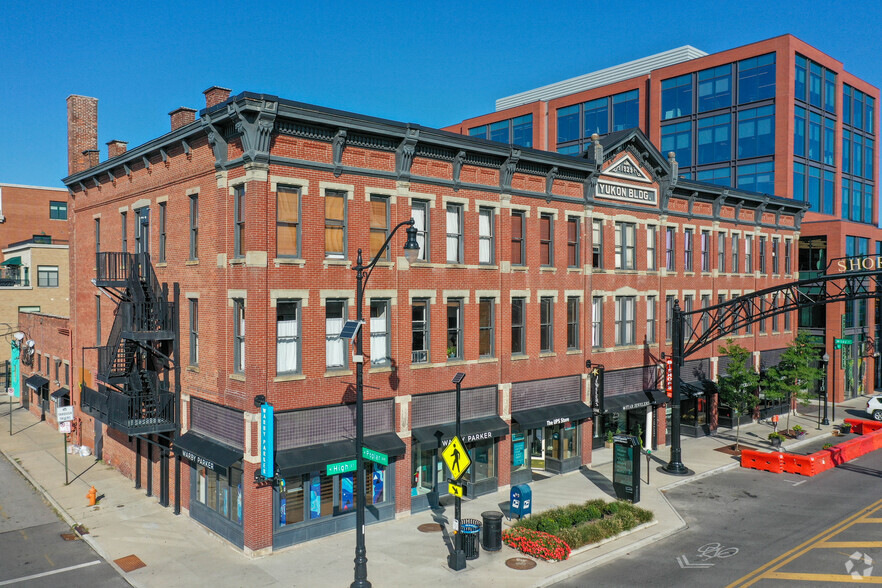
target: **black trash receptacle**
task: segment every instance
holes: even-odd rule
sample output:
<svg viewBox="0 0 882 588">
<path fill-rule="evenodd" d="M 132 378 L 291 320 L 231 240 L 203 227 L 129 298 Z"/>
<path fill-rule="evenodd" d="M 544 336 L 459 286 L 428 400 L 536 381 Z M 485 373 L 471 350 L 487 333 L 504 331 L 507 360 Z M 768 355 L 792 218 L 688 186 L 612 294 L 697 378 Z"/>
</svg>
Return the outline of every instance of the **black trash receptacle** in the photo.
<svg viewBox="0 0 882 588">
<path fill-rule="evenodd" d="M 460 533 L 462 537 L 461 542 L 464 553 L 467 560 L 473 560 L 479 558 L 479 538 L 481 526 L 481 522 L 475 519 L 462 519 L 460 523 Z"/>
<path fill-rule="evenodd" d="M 482 513 L 483 524 L 482 533 L 482 546 L 485 551 L 497 551 L 501 550 L 502 542 L 502 523 L 503 513 L 496 511 L 487 511 Z"/>
</svg>

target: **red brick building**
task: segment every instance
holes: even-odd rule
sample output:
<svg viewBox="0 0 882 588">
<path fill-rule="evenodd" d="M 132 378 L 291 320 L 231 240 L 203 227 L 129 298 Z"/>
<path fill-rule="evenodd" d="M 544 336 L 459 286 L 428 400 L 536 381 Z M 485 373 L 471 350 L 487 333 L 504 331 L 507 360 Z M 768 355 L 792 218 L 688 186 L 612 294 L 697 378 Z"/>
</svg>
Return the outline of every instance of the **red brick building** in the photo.
<svg viewBox="0 0 882 588">
<path fill-rule="evenodd" d="M 43 313 L 29 312 L 20 312 L 18 316 L 18 330 L 24 335 L 21 346 L 22 352 L 19 358 L 21 379 L 24 383 L 21 396 L 21 404 L 33 413 L 57 428 L 56 407 L 70 405 L 71 369 L 70 361 L 71 353 L 71 340 L 68 318 Z M 73 440 L 81 438 L 81 431 L 78 426 L 81 422 L 78 418 L 72 426 Z M 34 342 L 33 346 L 28 346 L 28 341 Z"/>
<path fill-rule="evenodd" d="M 681 177 L 806 201 L 810 207 L 802 226 L 798 247 L 799 277 L 808 278 L 823 272 L 830 260 L 848 256 L 882 254 L 882 233 L 879 229 L 878 150 L 877 142 L 879 89 L 845 70 L 845 64 L 791 35 L 785 35 L 711 54 L 686 46 L 499 99 L 494 112 L 462 121 L 446 130 L 565 153 L 580 153 L 590 143 L 592 134 L 639 126 L 664 153 L 675 151 Z M 800 329 L 813 335 L 820 352 L 834 356 L 827 388 L 837 402 L 882 387 L 882 362 L 873 358 L 882 323 L 882 310 L 872 301 L 852 301 L 800 312 Z M 835 338 L 850 338 L 854 343 L 834 352 Z"/>
<path fill-rule="evenodd" d="M 678 178 L 677 163 L 667 160 L 636 128 L 597 138 L 584 158 L 557 154 L 245 92 L 231 97 L 228 89 L 207 89 L 205 110 L 179 109 L 171 113 L 171 132 L 98 163 L 76 155 L 98 149 L 93 131 L 71 125 L 71 225 L 73 366 L 85 384 L 73 393 L 86 444 L 101 440 L 103 459 L 138 480 L 142 469 L 159 478 L 161 500 L 177 490 L 191 517 L 249 552 L 263 552 L 354 527 L 352 475 L 326 476 L 326 465 L 354 457 L 354 362 L 349 342 L 339 336 L 344 320 L 355 318 L 354 261 L 360 248 L 370 260 L 397 224 L 413 217 L 421 253 L 412 264 L 403 257 L 404 232 L 396 233 L 365 287 L 365 444 L 390 456 L 389 467 L 367 464 L 369 522 L 424 509 L 444 494 L 446 475 L 439 454 L 454 428 L 453 375 L 463 372 L 463 437 L 474 463 L 465 480 L 471 496 L 531 480 L 535 469 L 551 476 L 587 465 L 608 430 L 631 430 L 653 445 L 665 442 L 665 394 L 658 389 L 667 318 L 674 298 L 693 308 L 793 280 L 803 203 Z M 787 317 L 735 338 L 757 354 L 783 348 L 793 336 L 795 317 Z M 274 407 L 275 483 L 261 482 L 261 405 L 264 401 Z M 760 265 L 755 252 L 747 272 L 741 238 L 775 242 L 784 263 Z M 715 346 L 684 369 L 684 380 L 695 382 L 715 377 Z M 709 430 L 705 402 L 696 391 L 690 414 L 695 435 Z M 90 121 L 94 99 L 70 96 L 68 108 Z M 598 364 L 605 366 L 603 388 L 593 374 Z"/>
<path fill-rule="evenodd" d="M 54 242 L 66 243 L 68 238 L 67 208 L 68 196 L 66 188 L 57 188 L 8 184 L 0 183 L 0 249 L 8 248 L 13 243 L 26 241 L 32 238 L 50 236 Z"/>
</svg>

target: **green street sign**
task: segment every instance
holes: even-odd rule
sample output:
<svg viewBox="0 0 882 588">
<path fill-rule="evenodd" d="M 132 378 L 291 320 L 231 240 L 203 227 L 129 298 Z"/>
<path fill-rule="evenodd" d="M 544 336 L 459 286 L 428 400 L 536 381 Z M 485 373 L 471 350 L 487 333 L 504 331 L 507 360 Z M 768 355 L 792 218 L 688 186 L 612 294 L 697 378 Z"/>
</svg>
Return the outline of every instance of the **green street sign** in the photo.
<svg viewBox="0 0 882 588">
<path fill-rule="evenodd" d="M 849 345 L 853 344 L 853 340 L 849 338 L 837 338 L 835 339 L 834 340 L 834 344 L 842 346 L 843 345 Z"/>
<path fill-rule="evenodd" d="M 340 462 L 332 464 L 328 464 L 326 468 L 326 475 L 331 476 L 356 471 L 356 460 L 349 460 L 351 461 Z"/>
<path fill-rule="evenodd" d="M 388 466 L 389 461 L 387 455 L 377 451 L 375 451 L 366 447 L 362 447 L 362 452 L 363 458 L 377 463 L 384 466 Z"/>
</svg>

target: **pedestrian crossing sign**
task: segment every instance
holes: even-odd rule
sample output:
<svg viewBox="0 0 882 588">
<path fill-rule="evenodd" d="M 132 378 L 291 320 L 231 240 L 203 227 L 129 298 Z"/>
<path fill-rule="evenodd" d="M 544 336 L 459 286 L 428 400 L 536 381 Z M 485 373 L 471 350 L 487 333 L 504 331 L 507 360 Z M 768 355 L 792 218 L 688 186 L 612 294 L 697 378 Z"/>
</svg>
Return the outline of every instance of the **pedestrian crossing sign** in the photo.
<svg viewBox="0 0 882 588">
<path fill-rule="evenodd" d="M 462 442 L 459 437 L 455 436 L 443 450 L 441 456 L 451 473 L 452 479 L 455 483 L 467 470 L 472 462 Z"/>
</svg>

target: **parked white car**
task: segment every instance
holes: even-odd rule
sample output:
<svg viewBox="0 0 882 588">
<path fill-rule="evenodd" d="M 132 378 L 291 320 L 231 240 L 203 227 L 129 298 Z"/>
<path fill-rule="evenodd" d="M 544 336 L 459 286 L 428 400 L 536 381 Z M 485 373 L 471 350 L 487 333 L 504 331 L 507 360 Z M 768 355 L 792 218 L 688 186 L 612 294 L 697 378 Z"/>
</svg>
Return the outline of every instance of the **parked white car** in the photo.
<svg viewBox="0 0 882 588">
<path fill-rule="evenodd" d="M 873 396 L 867 401 L 867 405 L 866 412 L 873 417 L 874 420 L 878 421 L 882 421 L 882 396 Z"/>
</svg>

